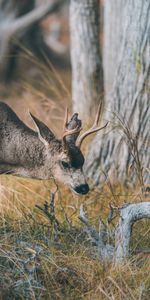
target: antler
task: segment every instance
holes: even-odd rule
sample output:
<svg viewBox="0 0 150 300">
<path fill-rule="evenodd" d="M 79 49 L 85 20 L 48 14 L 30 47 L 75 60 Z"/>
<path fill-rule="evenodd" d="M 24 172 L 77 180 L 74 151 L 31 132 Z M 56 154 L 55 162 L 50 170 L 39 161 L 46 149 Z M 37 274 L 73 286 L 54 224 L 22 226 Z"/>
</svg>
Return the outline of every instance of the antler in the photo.
<svg viewBox="0 0 150 300">
<path fill-rule="evenodd" d="M 76 144 L 78 148 L 79 147 L 80 148 L 83 141 L 87 136 L 91 134 L 101 130 L 105 128 L 108 124 L 108 122 L 102 127 L 98 127 L 99 120 L 101 112 L 102 106 L 102 102 L 101 102 L 98 108 L 98 109 L 94 123 L 92 127 L 81 135 L 78 139 Z"/>
<path fill-rule="evenodd" d="M 77 119 L 78 115 L 79 114 L 74 114 L 71 119 L 72 120 L 68 121 L 68 108 L 66 108 L 65 119 L 64 118 L 63 134 L 62 141 L 63 139 L 64 144 L 66 144 L 66 136 L 70 136 L 72 135 L 79 134 L 82 129 L 81 125 L 81 121 Z M 75 141 L 77 138 L 77 136 L 75 136 Z"/>
</svg>

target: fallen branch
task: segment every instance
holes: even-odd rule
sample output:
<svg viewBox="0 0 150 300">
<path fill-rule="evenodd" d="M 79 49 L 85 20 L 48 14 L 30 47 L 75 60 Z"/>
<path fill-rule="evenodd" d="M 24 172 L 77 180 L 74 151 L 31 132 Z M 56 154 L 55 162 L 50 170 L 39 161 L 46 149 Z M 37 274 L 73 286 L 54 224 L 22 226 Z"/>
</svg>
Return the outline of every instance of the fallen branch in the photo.
<svg viewBox="0 0 150 300">
<path fill-rule="evenodd" d="M 100 220 L 100 228 L 98 233 L 94 227 L 90 225 L 88 218 L 85 213 L 83 206 L 82 204 L 80 207 L 80 214 L 79 218 L 86 226 L 85 230 L 87 234 L 91 240 L 93 245 L 97 246 L 98 253 L 101 258 L 105 260 L 112 258 L 114 254 L 114 248 L 108 242 L 107 244 L 108 235 L 107 228 L 105 224 Z"/>
<path fill-rule="evenodd" d="M 143 202 L 141 203 L 133 204 L 129 204 L 119 209 L 119 212 L 120 216 L 118 225 L 115 232 L 115 243 L 116 247 L 115 254 L 115 260 L 118 261 L 122 261 L 129 255 L 130 251 L 130 241 L 132 233 L 132 227 L 135 222 L 144 218 L 150 218 L 150 202 Z"/>
<path fill-rule="evenodd" d="M 98 253 L 102 260 L 112 260 L 116 263 L 121 263 L 129 256 L 130 252 L 130 243 L 132 232 L 132 227 L 135 222 L 144 218 L 150 218 L 150 202 L 141 202 L 143 203 L 131 204 L 127 204 L 120 208 L 115 208 L 115 210 L 117 209 L 119 216 L 119 221 L 115 229 L 115 232 L 110 233 L 107 225 L 100 221 L 100 229 L 98 233 L 95 228 L 90 225 L 88 218 L 84 210 L 83 205 L 81 205 L 80 210 L 80 214 L 79 218 L 86 226 L 86 232 L 92 241 L 97 247 Z M 114 210 L 111 205 L 111 209 L 108 220 L 108 225 L 113 220 L 113 216 Z M 111 236 L 112 238 L 115 233 L 115 246 L 111 245 L 109 241 Z"/>
</svg>

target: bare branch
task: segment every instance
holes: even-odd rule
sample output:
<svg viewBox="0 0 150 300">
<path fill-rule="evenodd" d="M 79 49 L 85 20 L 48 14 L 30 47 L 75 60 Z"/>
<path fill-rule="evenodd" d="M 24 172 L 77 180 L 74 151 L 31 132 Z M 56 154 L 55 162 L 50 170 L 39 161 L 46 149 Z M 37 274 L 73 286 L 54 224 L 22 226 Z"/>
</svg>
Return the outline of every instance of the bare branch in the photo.
<svg viewBox="0 0 150 300">
<path fill-rule="evenodd" d="M 86 226 L 86 232 L 90 238 L 93 244 L 97 246 L 98 254 L 103 260 L 112 258 L 114 252 L 114 247 L 107 243 L 106 244 L 107 238 L 107 229 L 105 224 L 101 221 L 100 222 L 100 229 L 98 233 L 94 227 L 90 225 L 88 218 L 85 213 L 83 206 L 82 204 L 80 207 L 80 214 L 79 218 Z"/>
<path fill-rule="evenodd" d="M 18 19 L 11 21 L 13 22 L 8 22 L 5 24 L 4 25 L 2 29 L 7 36 L 11 36 L 19 31 L 24 30 L 28 27 L 32 25 L 37 22 L 41 21 L 47 14 L 55 12 L 66 0 L 53 0 L 52 2 L 48 0 L 43 4 L 37 7 L 30 12 L 23 16 L 18 18 Z"/>
<path fill-rule="evenodd" d="M 133 204 L 129 204 L 125 206 L 120 209 L 120 214 L 119 223 L 116 230 L 115 234 L 116 240 L 115 245 L 116 243 L 115 259 L 118 263 L 124 260 L 129 254 L 129 248 L 133 224 L 137 221 L 144 218 L 150 218 L 150 202 L 143 202 L 141 203 Z"/>
<path fill-rule="evenodd" d="M 132 231 L 132 227 L 135 222 L 141 219 L 146 218 L 150 218 L 150 202 L 143 202 L 141 203 L 131 204 L 127 204 L 120 208 L 117 208 L 117 210 L 119 213 L 119 221 L 117 226 L 115 230 L 115 247 L 109 243 L 109 235 L 110 235 L 112 238 L 113 234 L 109 234 L 108 228 L 101 220 L 100 223 L 100 228 L 99 232 L 93 227 L 89 224 L 89 220 L 84 211 L 83 206 L 80 207 L 80 219 L 86 226 L 86 231 L 88 235 L 94 243 L 96 245 L 98 254 L 102 260 L 106 260 L 113 259 L 115 263 L 119 264 L 123 262 L 129 255 L 129 247 Z M 109 215 L 109 222 L 111 222 L 113 218 L 113 209 L 116 209 L 110 206 L 111 211 Z"/>
<path fill-rule="evenodd" d="M 87 218 L 85 211 L 84 210 L 83 203 L 80 207 L 80 214 L 79 218 L 85 225 L 89 227 L 89 223 L 88 216 Z"/>
</svg>

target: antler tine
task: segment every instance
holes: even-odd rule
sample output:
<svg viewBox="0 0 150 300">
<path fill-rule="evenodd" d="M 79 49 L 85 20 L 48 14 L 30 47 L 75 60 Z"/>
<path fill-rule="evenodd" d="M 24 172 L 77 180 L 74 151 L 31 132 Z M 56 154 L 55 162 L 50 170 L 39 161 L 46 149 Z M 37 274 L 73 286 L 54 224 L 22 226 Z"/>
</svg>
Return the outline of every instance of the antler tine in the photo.
<svg viewBox="0 0 150 300">
<path fill-rule="evenodd" d="M 68 128 L 63 134 L 63 140 L 66 136 L 71 135 L 77 133 L 78 133 L 82 130 L 81 126 L 80 129 L 77 125 L 76 128 L 69 130 Z"/>
<path fill-rule="evenodd" d="M 99 121 L 101 113 L 102 107 L 102 100 L 100 104 L 99 104 L 97 113 L 95 119 L 94 123 L 92 127 L 92 128 L 98 126 Z"/>
<path fill-rule="evenodd" d="M 99 121 L 102 108 L 102 101 L 99 105 L 97 113 L 95 119 L 93 126 L 79 137 L 77 141 L 76 145 L 80 148 L 83 141 L 87 136 L 91 134 L 99 131 L 105 128 L 107 127 L 105 126 L 107 126 L 109 122 L 108 122 L 102 127 L 98 127 L 97 128 L 98 124 Z"/>
<path fill-rule="evenodd" d="M 67 127 L 68 121 L 68 113 L 69 115 L 68 111 L 68 107 L 66 107 L 65 113 L 64 124 L 63 129 L 64 133 Z"/>
<path fill-rule="evenodd" d="M 102 127 L 92 128 L 94 127 L 91 128 L 80 136 L 78 139 L 78 140 L 76 144 L 78 148 L 79 147 L 80 148 L 83 141 L 87 136 L 91 134 L 99 131 L 107 127 L 107 126 L 109 122 L 108 122 Z"/>
</svg>

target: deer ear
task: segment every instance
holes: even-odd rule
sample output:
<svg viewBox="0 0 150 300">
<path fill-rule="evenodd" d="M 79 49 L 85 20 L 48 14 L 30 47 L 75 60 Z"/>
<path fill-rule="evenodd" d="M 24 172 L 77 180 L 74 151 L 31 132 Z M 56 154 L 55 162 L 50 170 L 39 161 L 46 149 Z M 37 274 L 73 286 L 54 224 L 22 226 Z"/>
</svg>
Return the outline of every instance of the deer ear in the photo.
<svg viewBox="0 0 150 300">
<path fill-rule="evenodd" d="M 53 133 L 43 122 L 39 120 L 29 112 L 30 115 L 32 120 L 33 120 L 36 127 L 37 128 L 38 136 L 42 143 L 46 146 L 48 146 L 51 142 L 52 140 L 56 139 L 54 134 Z"/>
</svg>

